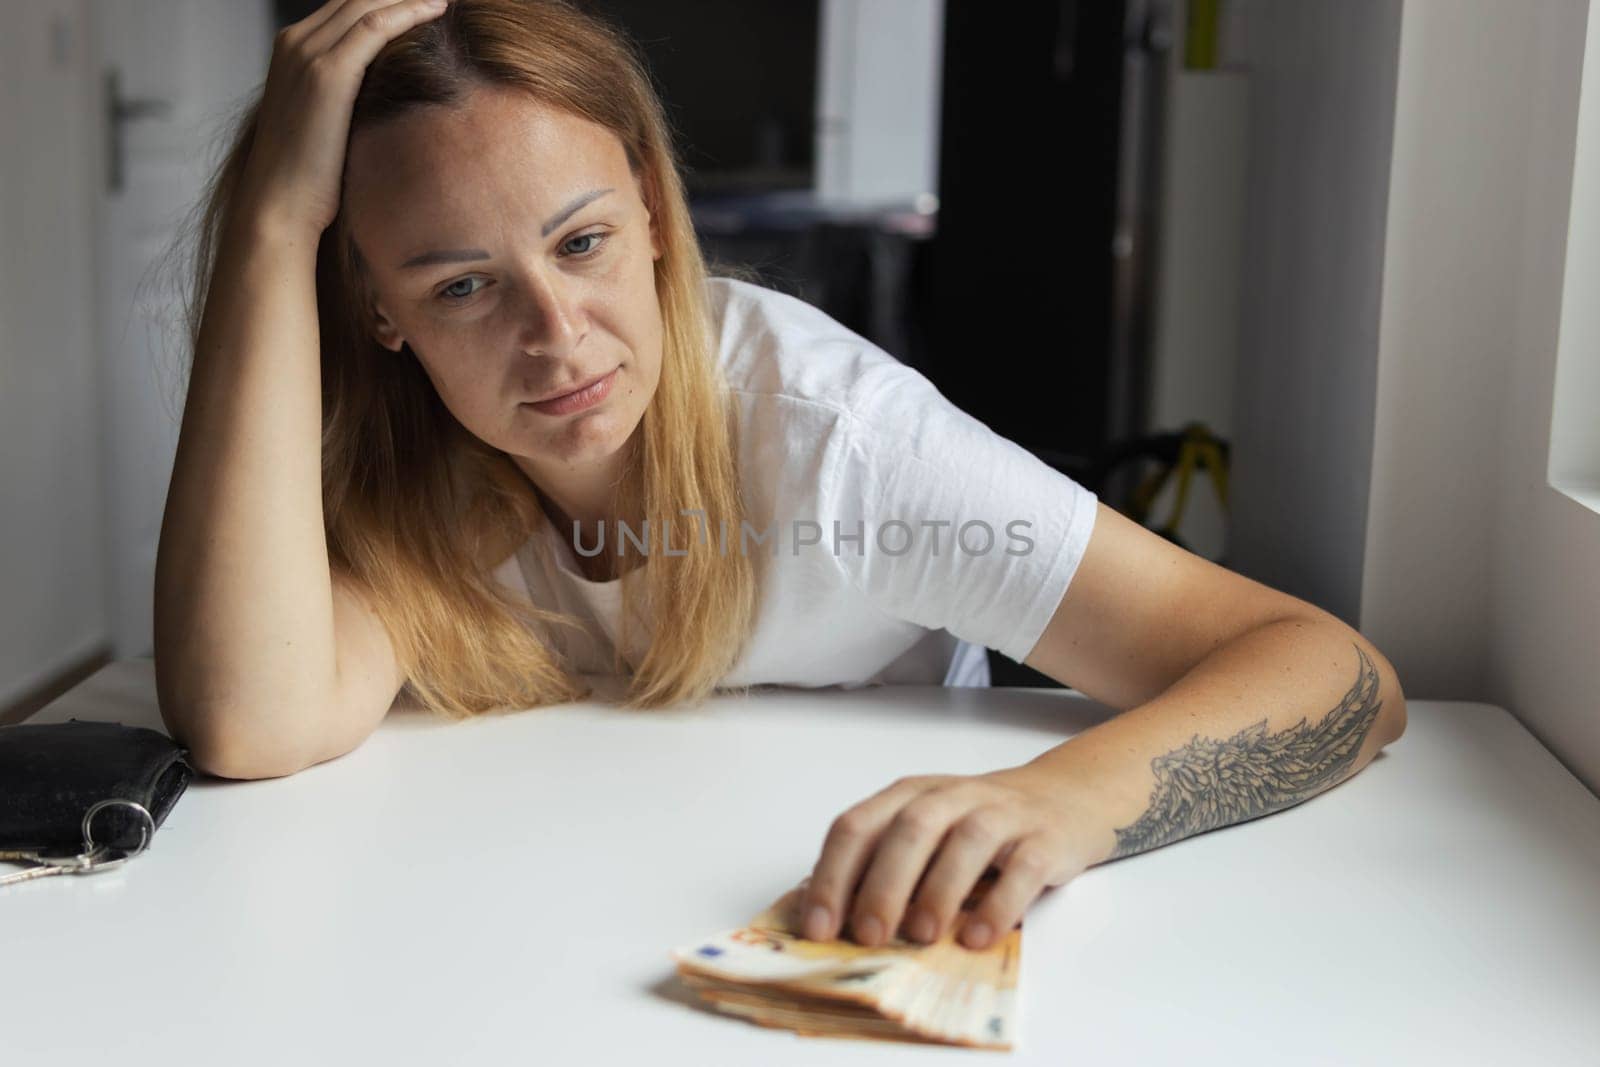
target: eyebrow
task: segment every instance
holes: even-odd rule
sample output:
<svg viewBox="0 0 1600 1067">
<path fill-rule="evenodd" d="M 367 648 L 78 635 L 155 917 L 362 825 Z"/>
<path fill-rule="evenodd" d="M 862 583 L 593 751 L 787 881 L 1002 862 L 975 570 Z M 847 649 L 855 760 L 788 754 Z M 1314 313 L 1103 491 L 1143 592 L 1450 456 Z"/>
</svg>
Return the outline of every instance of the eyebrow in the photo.
<svg viewBox="0 0 1600 1067">
<path fill-rule="evenodd" d="M 399 270 L 405 270 L 438 264 L 481 260 L 490 258 L 488 253 L 481 249 L 460 249 L 427 252 L 410 258 L 400 265 Z M 555 229 L 588 204 L 614 191 L 613 187 L 590 191 L 575 198 L 542 225 L 540 237 L 546 237 Z"/>
</svg>

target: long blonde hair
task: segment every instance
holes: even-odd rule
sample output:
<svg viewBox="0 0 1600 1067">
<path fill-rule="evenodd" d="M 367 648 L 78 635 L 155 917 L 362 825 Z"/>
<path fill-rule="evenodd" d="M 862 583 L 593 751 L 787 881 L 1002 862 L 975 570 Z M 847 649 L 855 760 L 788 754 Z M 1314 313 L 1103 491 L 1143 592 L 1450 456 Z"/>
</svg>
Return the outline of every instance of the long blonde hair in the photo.
<svg viewBox="0 0 1600 1067">
<path fill-rule="evenodd" d="M 369 290 L 342 210 L 318 246 L 316 276 L 322 375 L 322 501 L 330 560 L 370 589 L 412 691 L 423 705 L 448 718 L 463 718 L 492 709 L 541 706 L 589 695 L 553 641 L 557 628 L 578 626 L 575 619 L 507 596 L 490 572 L 548 521 L 527 478 L 506 454 L 474 437 L 447 410 L 410 351 L 399 359 L 373 339 Z M 736 426 L 714 354 L 705 264 L 691 220 L 670 127 L 638 51 L 620 31 L 560 0 L 456 0 L 447 12 L 391 41 L 368 68 L 354 108 L 351 131 L 428 104 L 457 104 L 478 86 L 507 87 L 600 125 L 619 137 L 658 226 L 662 254 L 653 268 L 663 327 L 662 370 L 615 498 L 621 514 L 642 514 L 657 532 L 667 524 L 673 545 L 695 545 L 700 530 L 739 529 L 744 516 L 736 466 Z M 632 672 L 623 706 L 642 708 L 697 701 L 716 687 L 744 645 L 756 607 L 756 578 L 745 554 L 690 550 L 684 556 L 655 553 L 645 566 L 623 575 L 624 629 L 614 663 L 621 674 L 629 619 L 639 608 L 655 621 L 648 653 Z M 222 230 L 256 132 L 259 92 L 230 132 L 231 144 L 207 188 L 196 231 L 185 320 L 193 356 Z"/>
</svg>

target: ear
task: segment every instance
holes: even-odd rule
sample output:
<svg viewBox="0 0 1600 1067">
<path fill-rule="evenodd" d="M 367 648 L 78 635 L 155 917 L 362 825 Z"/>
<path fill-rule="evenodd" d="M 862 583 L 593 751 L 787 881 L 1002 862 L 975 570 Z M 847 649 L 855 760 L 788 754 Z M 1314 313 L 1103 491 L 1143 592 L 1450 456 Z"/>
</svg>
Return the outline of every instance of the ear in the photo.
<svg viewBox="0 0 1600 1067">
<path fill-rule="evenodd" d="M 405 344 L 405 340 L 396 326 L 380 306 L 374 304 L 372 310 L 373 325 L 372 332 L 375 339 L 379 344 L 391 351 L 398 353 Z"/>
<path fill-rule="evenodd" d="M 662 257 L 660 230 L 658 221 L 660 216 L 659 208 L 660 200 L 658 185 L 653 174 L 646 171 L 640 178 L 640 190 L 649 221 L 649 232 L 653 259 L 658 260 Z"/>
</svg>

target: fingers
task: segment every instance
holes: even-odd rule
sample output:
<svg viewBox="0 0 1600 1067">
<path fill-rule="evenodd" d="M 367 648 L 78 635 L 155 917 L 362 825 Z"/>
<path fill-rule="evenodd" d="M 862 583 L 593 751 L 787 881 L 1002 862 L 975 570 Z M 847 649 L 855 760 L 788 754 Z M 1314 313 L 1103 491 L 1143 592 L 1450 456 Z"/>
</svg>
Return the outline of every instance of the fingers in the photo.
<svg viewBox="0 0 1600 1067">
<path fill-rule="evenodd" d="M 447 6 L 446 0 L 348 0 L 304 39 L 307 53 L 313 57 L 325 54 L 357 65 L 363 70 L 387 42 L 419 24 L 441 14 Z"/>
<path fill-rule="evenodd" d="M 926 788 L 927 779 L 903 779 L 848 810 L 835 819 L 826 836 L 821 855 L 812 873 L 801 911 L 803 935 L 812 940 L 825 941 L 834 939 L 838 934 L 844 911 L 878 841 L 894 816 L 909 799 Z"/>
<path fill-rule="evenodd" d="M 906 906 L 936 850 L 943 854 L 941 847 L 952 825 L 963 818 L 972 804 L 959 787 L 928 790 L 910 801 L 894 817 L 878 845 L 858 892 L 850 925 L 857 941 L 871 947 L 882 943 L 899 930 L 906 917 Z M 914 917 L 913 939 L 924 940 L 926 916 L 920 913 Z M 965 884 L 969 888 L 998 846 L 996 842 Z M 1001 822 L 997 812 L 989 811 L 990 822 Z M 998 836 L 1004 829 L 999 825 L 990 836 Z"/>
<path fill-rule="evenodd" d="M 958 939 L 970 949 L 985 949 L 998 937 L 1004 937 L 1021 921 L 1027 908 L 1054 879 L 1056 860 L 1041 835 L 1032 835 L 1019 840 L 1004 859 L 1000 876 L 962 925 Z"/>
<path fill-rule="evenodd" d="M 857 942 L 875 948 L 901 930 L 910 941 L 934 942 L 955 928 L 958 940 L 970 949 L 984 949 L 1014 928 L 1044 888 L 1064 882 L 1071 874 L 1072 855 L 1057 827 L 1051 830 L 1049 811 L 1010 790 L 996 793 L 994 783 L 944 776 L 905 778 L 840 815 L 832 824 L 813 874 L 798 886 L 796 917 L 805 938 L 822 941 L 835 939 L 848 907 L 850 931 Z M 968 899 L 991 865 L 1000 874 L 981 896 Z"/>
<path fill-rule="evenodd" d="M 987 806 L 968 811 L 951 827 L 910 908 L 906 921 L 906 936 L 914 941 L 931 942 L 942 936 L 956 917 L 968 894 L 991 864 L 1004 866 L 1006 851 L 1018 830 L 1018 820 L 999 807 Z"/>
</svg>

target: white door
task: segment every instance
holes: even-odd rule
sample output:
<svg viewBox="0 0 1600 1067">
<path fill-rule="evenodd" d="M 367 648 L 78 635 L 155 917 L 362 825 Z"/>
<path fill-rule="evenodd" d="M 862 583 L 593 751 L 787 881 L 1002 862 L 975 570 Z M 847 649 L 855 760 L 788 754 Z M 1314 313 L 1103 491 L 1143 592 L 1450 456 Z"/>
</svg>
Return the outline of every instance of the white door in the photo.
<svg viewBox="0 0 1600 1067">
<path fill-rule="evenodd" d="M 159 531 L 182 412 L 186 345 L 178 287 L 187 284 L 185 271 L 160 264 L 222 150 L 221 126 L 264 80 L 274 31 L 269 0 L 89 0 L 104 144 L 96 208 L 96 273 L 101 390 L 98 406 L 105 480 L 105 546 L 109 578 L 109 632 L 115 657 L 148 655 L 152 647 L 153 581 Z"/>
</svg>

